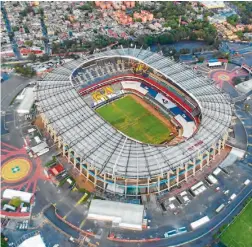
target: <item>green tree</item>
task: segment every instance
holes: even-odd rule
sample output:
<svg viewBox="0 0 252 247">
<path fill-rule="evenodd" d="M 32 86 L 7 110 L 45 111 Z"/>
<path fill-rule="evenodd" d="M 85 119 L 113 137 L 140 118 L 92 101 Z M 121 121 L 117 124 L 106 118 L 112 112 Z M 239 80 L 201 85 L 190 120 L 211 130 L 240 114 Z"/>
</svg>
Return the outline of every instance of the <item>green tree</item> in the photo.
<svg viewBox="0 0 252 247">
<path fill-rule="evenodd" d="M 236 34 L 239 38 L 240 39 L 244 38 L 243 37 L 243 32 L 241 31 L 237 31 Z"/>
<path fill-rule="evenodd" d="M 44 54 L 39 58 L 40 62 L 44 62 L 49 60 L 49 56 L 46 54 Z"/>
<path fill-rule="evenodd" d="M 1 247 L 8 247 L 9 245 L 8 246 L 8 241 L 6 237 L 1 233 Z"/>
<path fill-rule="evenodd" d="M 30 60 L 34 62 L 36 61 L 37 57 L 35 54 L 32 53 L 28 55 L 28 60 Z"/>
<path fill-rule="evenodd" d="M 205 58 L 201 56 L 198 58 L 198 62 L 202 63 L 203 61 L 204 63 Z"/>
<path fill-rule="evenodd" d="M 25 45 L 30 47 L 33 46 L 33 41 L 29 40 L 28 40 L 24 42 Z"/>
<path fill-rule="evenodd" d="M 238 23 L 239 19 L 238 15 L 232 15 L 228 17 L 227 18 L 227 22 L 234 26 Z"/>
<path fill-rule="evenodd" d="M 19 31 L 19 27 L 17 26 L 13 26 L 12 29 L 13 32 Z"/>
<path fill-rule="evenodd" d="M 20 206 L 22 202 L 20 198 L 18 197 L 14 197 L 14 199 L 13 197 L 9 203 L 10 205 L 16 207 L 16 208 Z"/>
</svg>

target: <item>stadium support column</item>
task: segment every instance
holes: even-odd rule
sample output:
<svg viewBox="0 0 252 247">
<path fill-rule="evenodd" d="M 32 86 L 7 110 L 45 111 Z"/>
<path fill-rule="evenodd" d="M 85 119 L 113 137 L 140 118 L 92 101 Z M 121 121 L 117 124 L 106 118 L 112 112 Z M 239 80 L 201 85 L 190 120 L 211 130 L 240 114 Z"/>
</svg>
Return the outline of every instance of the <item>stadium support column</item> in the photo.
<svg viewBox="0 0 252 247">
<path fill-rule="evenodd" d="M 58 138 L 58 146 L 59 150 L 61 146 L 61 140 L 59 136 Z"/>
<path fill-rule="evenodd" d="M 73 158 L 74 162 L 74 168 L 76 168 L 76 161 L 77 155 L 76 158 L 74 154 Z"/>
<path fill-rule="evenodd" d="M 68 149 L 68 162 L 70 162 L 71 157 L 71 153 L 70 155 L 71 152 L 71 149 Z"/>
<path fill-rule="evenodd" d="M 147 193 L 148 195 L 150 192 L 150 178 L 148 176 L 147 180 L 148 178 L 147 184 L 148 182 Z"/>
<path fill-rule="evenodd" d="M 228 138 L 228 134 L 225 134 L 223 137 L 222 145 L 222 149 L 225 149 L 225 145 Z"/>
<path fill-rule="evenodd" d="M 58 139 L 57 136 L 56 132 L 54 130 L 54 143 L 56 143 Z"/>
<path fill-rule="evenodd" d="M 86 177 L 88 181 L 89 179 L 89 164 L 86 164 L 87 168 L 87 174 Z"/>
<path fill-rule="evenodd" d="M 103 188 L 105 191 L 106 187 L 106 173 L 104 173 L 104 177 L 103 180 L 104 178 Z"/>
<path fill-rule="evenodd" d="M 158 177 L 158 193 L 160 193 L 160 177 Z"/>
<path fill-rule="evenodd" d="M 201 154 L 199 154 L 198 158 L 200 161 L 200 171 L 204 170 L 203 169 L 203 155 Z"/>
<path fill-rule="evenodd" d="M 65 151 L 65 144 L 63 142 L 63 157 L 65 157 L 66 156 Z"/>
<path fill-rule="evenodd" d="M 206 151 L 207 157 L 207 164 L 205 165 L 209 166 L 210 162 L 210 152 L 208 151 Z"/>
<path fill-rule="evenodd" d="M 193 176 L 195 176 L 196 172 L 196 159 L 194 158 L 192 163 L 193 165 Z"/>
<path fill-rule="evenodd" d="M 221 151 L 222 141 L 222 140 L 219 140 L 218 145 L 218 153 L 219 155 Z"/>
<path fill-rule="evenodd" d="M 114 177 L 114 195 L 116 191 L 116 177 Z"/>
<path fill-rule="evenodd" d="M 98 173 L 96 168 L 95 171 L 95 177 L 94 182 L 96 188 L 97 181 L 97 177 Z"/>
<path fill-rule="evenodd" d="M 125 179 L 125 199 L 127 195 L 127 179 Z"/>
<path fill-rule="evenodd" d="M 80 161 L 80 167 L 79 171 L 81 175 L 82 173 L 82 169 L 83 169 L 82 165 L 83 161 L 81 159 Z"/>
<path fill-rule="evenodd" d="M 216 147 L 214 146 L 212 146 L 213 150 L 213 160 L 215 160 L 216 151 Z"/>
<path fill-rule="evenodd" d="M 178 166 L 176 169 L 176 181 L 177 187 L 179 184 L 179 175 L 180 169 Z"/>
<path fill-rule="evenodd" d="M 173 174 L 173 171 L 168 171 L 167 174 L 167 186 L 169 191 L 171 187 L 171 176 L 169 175 Z"/>
<path fill-rule="evenodd" d="M 188 164 L 185 164 L 185 180 L 187 183 L 188 171 Z"/>
</svg>

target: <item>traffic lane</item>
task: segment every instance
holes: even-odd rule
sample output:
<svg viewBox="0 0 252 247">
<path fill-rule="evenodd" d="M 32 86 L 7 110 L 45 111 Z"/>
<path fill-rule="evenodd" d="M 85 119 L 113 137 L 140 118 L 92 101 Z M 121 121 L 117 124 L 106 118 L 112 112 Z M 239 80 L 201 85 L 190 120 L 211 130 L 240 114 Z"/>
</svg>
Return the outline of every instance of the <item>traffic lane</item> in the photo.
<svg viewBox="0 0 252 247">
<path fill-rule="evenodd" d="M 25 79 L 21 77 L 13 76 L 15 77 L 13 77 L 5 83 L 1 84 L 1 110 L 7 110 L 13 98 L 24 88 L 33 80 L 29 79 Z"/>
<path fill-rule="evenodd" d="M 55 211 L 55 207 L 52 205 L 44 211 L 44 216 L 57 227 L 67 234 L 77 239 L 79 238 L 79 232 L 76 230 L 70 227 L 56 216 Z"/>
<path fill-rule="evenodd" d="M 51 247 L 55 245 L 55 244 L 59 244 L 59 246 L 69 247 L 73 247 L 78 246 L 77 244 L 73 243 L 70 242 L 68 237 L 66 236 L 49 224 L 45 224 L 41 229 L 40 227 L 40 232 L 46 245 L 46 246 Z"/>
<path fill-rule="evenodd" d="M 206 224 L 192 232 L 185 233 L 180 235 L 176 237 L 172 237 L 168 239 L 163 239 L 159 241 L 143 243 L 139 246 L 148 247 L 161 247 L 178 246 L 186 244 L 194 243 L 199 238 L 198 242 L 202 238 L 206 236 L 213 235 L 219 228 L 223 224 L 225 224 L 231 220 L 234 216 L 238 214 L 243 207 L 243 203 L 248 197 L 252 195 L 252 186 L 251 184 L 244 188 L 244 189 L 228 207 L 217 215 Z M 113 242 L 106 246 L 119 246 L 123 247 L 130 246 L 136 246 L 136 244 L 130 243 L 126 243 L 120 242 L 120 245 Z"/>
</svg>

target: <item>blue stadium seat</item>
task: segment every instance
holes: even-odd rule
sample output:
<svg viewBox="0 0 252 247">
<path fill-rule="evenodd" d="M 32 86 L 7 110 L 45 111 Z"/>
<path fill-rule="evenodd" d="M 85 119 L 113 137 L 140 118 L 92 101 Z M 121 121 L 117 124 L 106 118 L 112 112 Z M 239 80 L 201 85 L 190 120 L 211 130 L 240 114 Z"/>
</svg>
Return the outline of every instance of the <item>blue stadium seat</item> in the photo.
<svg viewBox="0 0 252 247">
<path fill-rule="evenodd" d="M 158 93 L 159 92 L 157 92 L 153 89 L 149 87 L 142 83 L 141 83 L 140 87 L 141 85 L 141 87 L 146 89 L 147 91 L 148 89 L 148 92 L 154 99 Z"/>
<path fill-rule="evenodd" d="M 170 108 L 170 110 L 176 117 L 176 115 L 180 115 L 188 122 L 192 121 L 192 119 L 183 111 L 178 107 L 173 107 L 175 108 Z"/>
</svg>

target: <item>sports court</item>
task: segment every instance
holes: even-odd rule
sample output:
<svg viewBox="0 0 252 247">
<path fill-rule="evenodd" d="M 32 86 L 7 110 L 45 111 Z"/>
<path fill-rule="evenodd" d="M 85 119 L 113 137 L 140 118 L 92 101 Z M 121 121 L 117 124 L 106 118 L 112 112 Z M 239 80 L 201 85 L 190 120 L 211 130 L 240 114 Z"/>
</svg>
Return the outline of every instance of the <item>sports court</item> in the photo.
<svg viewBox="0 0 252 247">
<path fill-rule="evenodd" d="M 151 113 L 148 109 L 138 102 L 136 100 L 132 95 L 128 95 L 98 109 L 97 108 L 97 112 L 106 120 L 116 128 L 121 131 L 128 136 L 135 139 L 145 143 L 158 144 L 162 143 L 173 138 L 173 136 L 169 136 L 170 134 L 170 130 L 166 124 Z"/>
<path fill-rule="evenodd" d="M 221 236 L 221 242 L 222 242 L 228 247 L 251 247 L 252 245 L 252 201 L 251 199 L 249 203 L 242 212 Z"/>
</svg>

